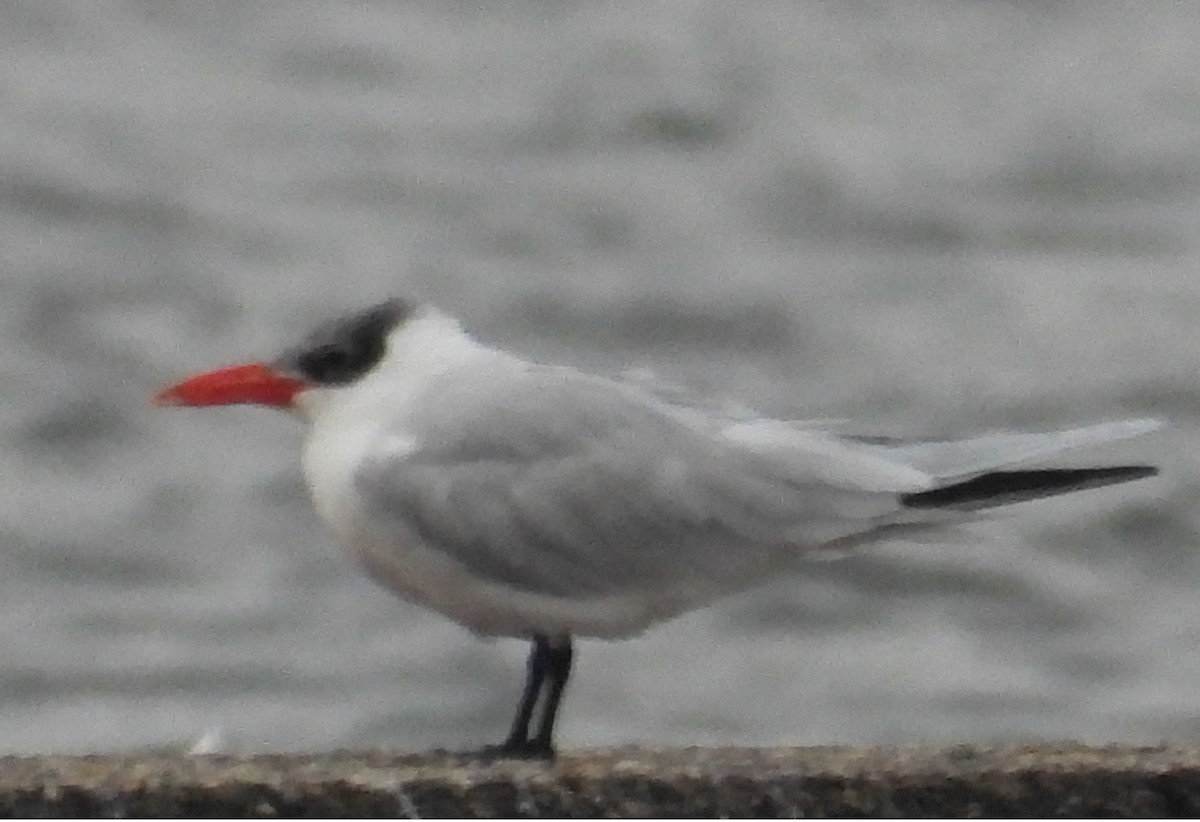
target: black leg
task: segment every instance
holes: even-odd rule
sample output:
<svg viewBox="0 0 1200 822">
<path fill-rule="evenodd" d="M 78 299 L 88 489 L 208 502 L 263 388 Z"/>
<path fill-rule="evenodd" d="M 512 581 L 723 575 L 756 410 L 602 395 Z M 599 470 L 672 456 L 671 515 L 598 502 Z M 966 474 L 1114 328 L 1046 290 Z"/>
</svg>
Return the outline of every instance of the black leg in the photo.
<svg viewBox="0 0 1200 822">
<path fill-rule="evenodd" d="M 529 726 L 548 668 L 548 657 L 551 651 L 548 639 L 542 635 L 535 635 L 527 663 L 527 675 L 524 689 L 510 733 L 501 749 L 517 753 L 525 750 L 529 743 Z"/>
<path fill-rule="evenodd" d="M 549 681 L 548 691 L 536 737 L 533 744 L 535 748 L 546 752 L 548 756 L 553 756 L 553 730 L 559 705 L 571 670 L 573 651 L 569 635 L 565 635 L 549 648 L 547 670 Z"/>
<path fill-rule="evenodd" d="M 554 757 L 553 730 L 557 711 L 570 671 L 573 653 L 570 638 L 567 634 L 551 638 L 542 634 L 534 634 L 527 666 L 527 676 L 521 700 L 510 732 L 499 753 L 511 756 L 549 758 Z M 530 738 L 529 727 L 537 704 L 545 685 L 546 693 L 536 737 Z"/>
</svg>

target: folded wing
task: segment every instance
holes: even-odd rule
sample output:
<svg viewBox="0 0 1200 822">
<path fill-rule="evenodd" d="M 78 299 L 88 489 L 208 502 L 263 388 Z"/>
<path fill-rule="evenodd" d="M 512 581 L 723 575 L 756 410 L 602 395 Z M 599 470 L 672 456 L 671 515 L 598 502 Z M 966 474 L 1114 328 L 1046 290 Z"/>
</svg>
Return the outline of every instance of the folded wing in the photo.
<svg viewBox="0 0 1200 822">
<path fill-rule="evenodd" d="M 856 544 L 896 530 L 919 529 L 947 522 L 947 512 L 969 511 L 1148 476 L 1155 471 L 1147 466 L 1009 471 L 1007 466 L 1074 448 L 1135 436 L 1158 427 L 1153 420 L 1132 420 L 1045 434 L 995 434 L 961 442 L 883 443 L 852 440 L 826 431 L 771 421 L 719 421 L 666 404 L 629 382 L 612 382 L 568 369 L 530 366 L 505 372 L 474 372 L 423 398 L 407 422 L 416 432 L 417 448 L 401 456 L 383 449 L 361 468 L 355 482 L 370 506 L 401 532 L 450 557 L 477 577 L 529 592 L 565 598 L 687 589 L 696 597 L 736 589 L 793 562 L 807 550 Z"/>
<path fill-rule="evenodd" d="M 686 419 L 636 389 L 563 369 L 531 368 L 496 380 L 485 373 L 447 383 L 472 388 L 454 395 L 429 395 L 415 417 L 418 445 L 410 454 L 373 459 L 361 468 L 356 484 L 371 505 L 400 529 L 455 560 L 479 577 L 533 593 L 573 597 L 688 587 L 696 592 L 731 590 L 792 562 L 803 550 L 868 532 L 903 508 L 898 494 L 930 488 L 928 478 L 911 468 L 887 462 L 867 452 L 822 441 L 819 448 L 794 450 L 782 458 L 748 449 Z"/>
</svg>

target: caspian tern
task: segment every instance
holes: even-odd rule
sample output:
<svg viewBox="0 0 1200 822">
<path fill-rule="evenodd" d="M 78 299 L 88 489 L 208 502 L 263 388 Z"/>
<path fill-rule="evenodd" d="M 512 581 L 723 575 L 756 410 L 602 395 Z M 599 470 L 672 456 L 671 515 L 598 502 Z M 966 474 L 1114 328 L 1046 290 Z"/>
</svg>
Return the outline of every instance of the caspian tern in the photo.
<svg viewBox="0 0 1200 822">
<path fill-rule="evenodd" d="M 511 732 L 499 749 L 502 755 L 552 757 L 554 720 L 572 662 L 572 636 L 620 638 L 796 566 L 802 557 L 953 522 L 979 509 L 1152 476 L 1152 465 L 1019 469 L 1012 466 L 1070 449 L 1133 437 L 1160 427 L 1155 419 L 1123 420 L 1050 433 L 996 433 L 961 441 L 906 442 L 848 437 L 815 423 L 785 422 L 693 403 L 647 379 L 605 378 L 567 367 L 538 364 L 478 343 L 452 318 L 431 307 L 393 299 L 323 327 L 273 361 L 231 366 L 191 377 L 158 393 L 159 404 L 198 406 L 251 403 L 293 410 L 308 423 L 302 463 L 316 509 L 340 541 L 387 587 L 482 634 L 532 639 L 526 682 Z M 540 700 L 543 709 L 534 735 L 529 725 Z"/>
</svg>

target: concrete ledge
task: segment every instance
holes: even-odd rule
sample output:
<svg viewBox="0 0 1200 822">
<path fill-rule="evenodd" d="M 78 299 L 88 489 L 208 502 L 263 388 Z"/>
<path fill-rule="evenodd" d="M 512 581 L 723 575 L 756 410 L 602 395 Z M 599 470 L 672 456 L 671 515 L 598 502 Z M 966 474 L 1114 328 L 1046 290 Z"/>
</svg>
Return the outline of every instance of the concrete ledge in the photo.
<svg viewBox="0 0 1200 822">
<path fill-rule="evenodd" d="M 1200 816 L 1200 748 L 1055 745 L 991 748 L 967 746 L 900 748 L 658 749 L 629 748 L 570 752 L 554 763 L 496 761 L 440 752 L 415 755 L 345 752 L 316 755 L 199 756 L 116 755 L 0 758 L 0 814 L 26 816 L 544 816 L 1101 816 Z"/>
</svg>

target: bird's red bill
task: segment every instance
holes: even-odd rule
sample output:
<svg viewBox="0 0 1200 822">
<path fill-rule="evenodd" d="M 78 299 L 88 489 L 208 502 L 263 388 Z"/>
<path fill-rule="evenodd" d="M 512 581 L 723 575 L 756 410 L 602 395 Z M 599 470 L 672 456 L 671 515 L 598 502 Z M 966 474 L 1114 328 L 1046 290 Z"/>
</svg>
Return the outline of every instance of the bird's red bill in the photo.
<svg viewBox="0 0 1200 822">
<path fill-rule="evenodd" d="M 291 407 L 295 395 L 308 385 L 304 381 L 281 374 L 263 363 L 250 363 L 225 367 L 193 376 L 160 391 L 153 397 L 156 405 L 208 406 L 246 403 L 280 407 Z"/>
</svg>

